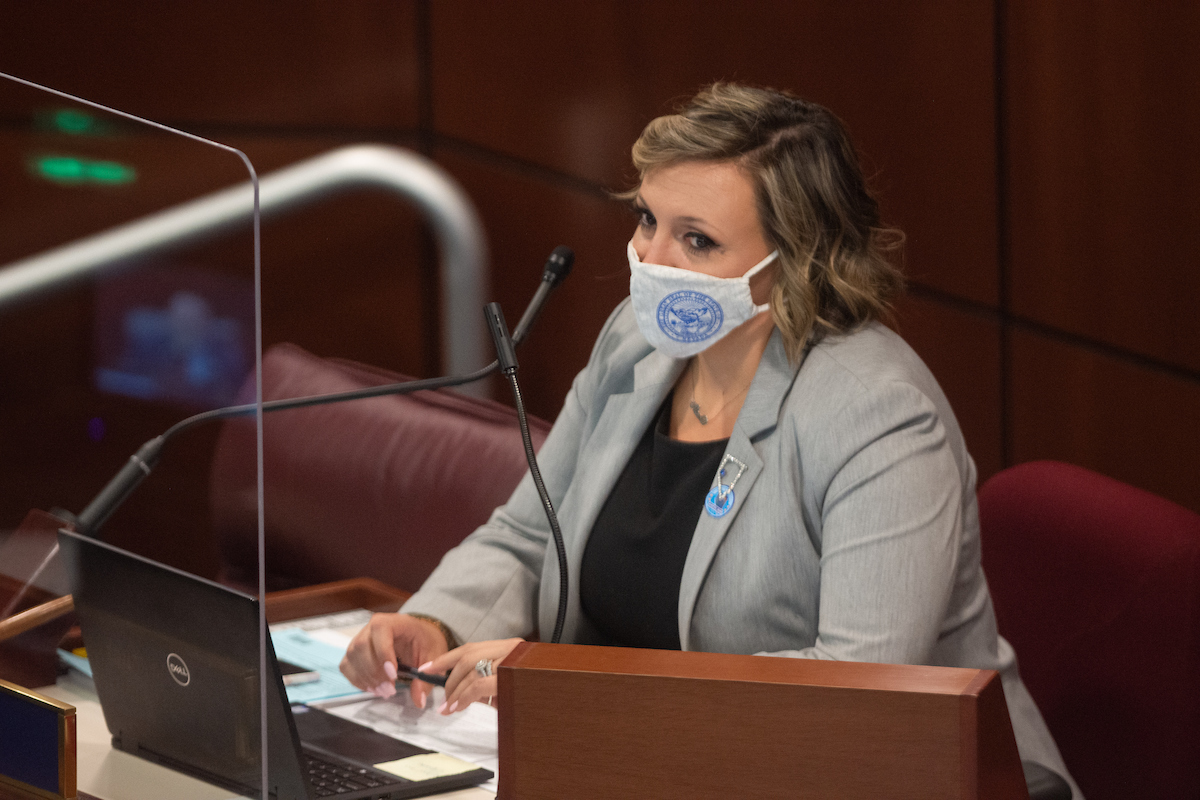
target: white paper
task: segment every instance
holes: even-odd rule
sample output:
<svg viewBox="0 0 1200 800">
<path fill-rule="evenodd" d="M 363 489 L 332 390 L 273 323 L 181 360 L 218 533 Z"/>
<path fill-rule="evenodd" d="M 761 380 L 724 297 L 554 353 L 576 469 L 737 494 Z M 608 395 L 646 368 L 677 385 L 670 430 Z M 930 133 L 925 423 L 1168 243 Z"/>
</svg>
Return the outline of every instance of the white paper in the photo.
<svg viewBox="0 0 1200 800">
<path fill-rule="evenodd" d="M 374 613 L 364 609 L 353 610 L 297 619 L 276 623 L 269 626 L 272 632 L 296 628 L 303 630 L 310 631 L 329 629 L 350 628 L 357 630 L 367 623 Z"/>
<path fill-rule="evenodd" d="M 308 631 L 309 636 L 313 639 L 330 645 L 338 648 L 344 653 L 350 643 L 352 636 L 345 633 L 338 629 L 318 629 Z"/>
</svg>

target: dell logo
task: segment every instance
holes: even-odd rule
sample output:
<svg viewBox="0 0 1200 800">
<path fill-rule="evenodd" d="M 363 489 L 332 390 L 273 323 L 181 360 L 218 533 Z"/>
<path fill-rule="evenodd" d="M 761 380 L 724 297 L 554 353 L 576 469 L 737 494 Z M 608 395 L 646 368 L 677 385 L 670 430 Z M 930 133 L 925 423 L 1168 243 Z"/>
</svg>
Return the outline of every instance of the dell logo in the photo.
<svg viewBox="0 0 1200 800">
<path fill-rule="evenodd" d="M 167 660 L 167 668 L 168 672 L 174 681 L 181 686 L 187 686 L 190 682 L 190 672 L 184 660 L 178 655 L 174 653 L 169 653 Z"/>
</svg>

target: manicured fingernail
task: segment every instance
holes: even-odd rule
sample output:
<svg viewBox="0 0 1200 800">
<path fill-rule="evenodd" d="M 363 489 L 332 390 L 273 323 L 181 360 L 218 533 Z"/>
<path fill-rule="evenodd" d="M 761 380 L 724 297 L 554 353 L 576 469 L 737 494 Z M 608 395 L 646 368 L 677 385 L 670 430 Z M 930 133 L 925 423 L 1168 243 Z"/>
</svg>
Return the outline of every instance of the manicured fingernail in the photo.
<svg viewBox="0 0 1200 800">
<path fill-rule="evenodd" d="M 419 695 L 417 699 L 417 704 L 420 709 L 425 709 L 427 701 L 425 695 Z"/>
<path fill-rule="evenodd" d="M 446 702 L 444 702 L 438 707 L 437 712 L 440 714 L 444 714 L 447 706 Z"/>
<path fill-rule="evenodd" d="M 384 693 L 386 688 L 389 684 L 384 682 L 369 690 L 374 694 L 379 697 L 387 697 Z"/>
<path fill-rule="evenodd" d="M 397 668 L 389 661 L 384 663 L 383 668 L 384 671 L 389 680 L 394 681 L 397 679 Z"/>
<path fill-rule="evenodd" d="M 455 711 L 458 706 L 458 701 L 456 701 L 450 705 L 447 713 L 451 713 Z"/>
<path fill-rule="evenodd" d="M 382 683 L 373 690 L 376 695 L 385 699 L 392 697 L 396 692 L 394 685 L 388 682 Z"/>
<path fill-rule="evenodd" d="M 432 666 L 433 661 L 428 661 L 417 668 L 417 670 L 423 672 Z"/>
</svg>

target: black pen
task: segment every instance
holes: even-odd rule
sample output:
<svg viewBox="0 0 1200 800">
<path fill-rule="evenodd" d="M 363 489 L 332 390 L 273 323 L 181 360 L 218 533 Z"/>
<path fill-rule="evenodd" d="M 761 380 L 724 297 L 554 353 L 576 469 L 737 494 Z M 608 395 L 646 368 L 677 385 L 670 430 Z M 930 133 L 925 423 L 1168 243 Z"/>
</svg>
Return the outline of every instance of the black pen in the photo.
<svg viewBox="0 0 1200 800">
<path fill-rule="evenodd" d="M 397 670 L 399 674 L 408 676 L 436 686 L 445 687 L 447 677 L 443 675 L 440 676 L 422 672 L 407 666 L 400 664 Z"/>
</svg>

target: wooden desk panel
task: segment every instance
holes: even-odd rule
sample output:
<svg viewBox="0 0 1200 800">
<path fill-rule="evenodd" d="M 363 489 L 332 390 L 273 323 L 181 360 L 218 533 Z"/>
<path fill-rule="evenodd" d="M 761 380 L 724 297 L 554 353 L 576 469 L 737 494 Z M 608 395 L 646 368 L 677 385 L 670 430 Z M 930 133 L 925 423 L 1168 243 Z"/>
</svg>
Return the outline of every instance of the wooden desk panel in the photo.
<svg viewBox="0 0 1200 800">
<path fill-rule="evenodd" d="M 810 660 L 524 643 L 500 666 L 500 798 L 744 797 L 821 798 L 1028 798 L 998 674 L 992 671 L 814 661 Z"/>
<path fill-rule="evenodd" d="M 307 617 L 353 610 L 360 608 L 378 612 L 395 612 L 410 597 L 410 593 L 390 586 L 372 578 L 357 578 L 268 593 L 266 600 L 266 617 L 269 624 Z"/>
</svg>

